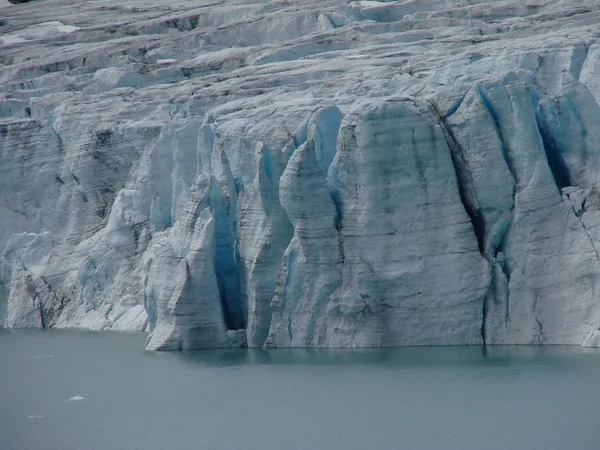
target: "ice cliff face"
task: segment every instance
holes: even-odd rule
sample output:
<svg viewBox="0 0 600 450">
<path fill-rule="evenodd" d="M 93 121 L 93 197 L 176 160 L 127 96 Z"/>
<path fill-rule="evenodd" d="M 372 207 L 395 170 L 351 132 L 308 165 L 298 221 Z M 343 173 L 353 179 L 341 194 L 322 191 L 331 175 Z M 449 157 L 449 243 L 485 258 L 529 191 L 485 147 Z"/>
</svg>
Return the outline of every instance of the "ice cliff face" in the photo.
<svg viewBox="0 0 600 450">
<path fill-rule="evenodd" d="M 235 346 L 376 346 L 450 344 L 600 344 L 600 8 L 595 1 L 439 0 L 382 2 L 314 1 L 117 2 L 47 0 L 2 8 L 0 34 L 0 322 L 6 327 L 68 327 L 150 331 L 149 349 L 182 349 Z"/>
</svg>

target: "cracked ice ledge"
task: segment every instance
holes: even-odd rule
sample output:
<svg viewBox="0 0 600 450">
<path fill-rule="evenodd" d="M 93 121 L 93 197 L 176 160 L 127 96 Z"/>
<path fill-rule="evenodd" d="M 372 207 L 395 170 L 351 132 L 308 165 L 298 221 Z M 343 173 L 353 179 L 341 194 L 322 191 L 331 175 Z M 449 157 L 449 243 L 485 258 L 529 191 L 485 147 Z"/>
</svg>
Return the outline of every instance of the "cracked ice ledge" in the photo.
<svg viewBox="0 0 600 450">
<path fill-rule="evenodd" d="M 518 1 L 451 1 L 343 2 L 339 0 L 298 2 L 123 2 L 110 9 L 85 0 L 75 6 L 62 0 L 48 0 L 6 9 L 0 47 L 0 251 L 0 323 L 8 327 L 71 327 L 151 331 L 150 348 L 167 349 L 225 346 L 373 346 L 451 344 L 553 344 L 598 345 L 600 274 L 600 191 L 597 186 L 600 131 L 599 89 L 600 45 L 590 27 L 600 21 L 600 7 L 590 1 L 541 1 L 530 7 Z"/>
</svg>

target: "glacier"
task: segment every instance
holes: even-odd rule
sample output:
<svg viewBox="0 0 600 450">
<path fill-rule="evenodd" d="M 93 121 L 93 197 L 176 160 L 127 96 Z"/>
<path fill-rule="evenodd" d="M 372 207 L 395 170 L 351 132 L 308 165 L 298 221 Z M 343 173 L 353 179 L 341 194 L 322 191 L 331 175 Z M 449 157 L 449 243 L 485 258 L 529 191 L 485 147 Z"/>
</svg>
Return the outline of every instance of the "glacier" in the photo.
<svg viewBox="0 0 600 450">
<path fill-rule="evenodd" d="M 600 346 L 600 5 L 591 0 L 409 0 L 387 1 L 297 0 L 81 1 L 45 0 L 0 8 L 0 326 L 148 331 L 148 350 L 177 350 L 223 347 L 363 347 L 422 345 L 558 344 Z"/>
</svg>

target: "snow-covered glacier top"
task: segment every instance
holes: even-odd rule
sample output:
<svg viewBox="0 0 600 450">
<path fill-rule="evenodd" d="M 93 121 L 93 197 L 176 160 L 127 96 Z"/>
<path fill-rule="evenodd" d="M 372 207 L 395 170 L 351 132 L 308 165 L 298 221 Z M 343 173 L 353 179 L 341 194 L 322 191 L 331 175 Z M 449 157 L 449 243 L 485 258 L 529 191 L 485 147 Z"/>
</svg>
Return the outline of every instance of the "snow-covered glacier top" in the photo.
<svg viewBox="0 0 600 450">
<path fill-rule="evenodd" d="M 0 323 L 7 327 L 68 327 L 150 331 L 149 349 L 180 349 L 229 346 L 372 346 L 454 344 L 600 344 L 600 107 L 600 5 L 591 0 L 418 0 L 384 1 L 298 0 L 82 1 L 46 0 L 0 8 Z"/>
</svg>

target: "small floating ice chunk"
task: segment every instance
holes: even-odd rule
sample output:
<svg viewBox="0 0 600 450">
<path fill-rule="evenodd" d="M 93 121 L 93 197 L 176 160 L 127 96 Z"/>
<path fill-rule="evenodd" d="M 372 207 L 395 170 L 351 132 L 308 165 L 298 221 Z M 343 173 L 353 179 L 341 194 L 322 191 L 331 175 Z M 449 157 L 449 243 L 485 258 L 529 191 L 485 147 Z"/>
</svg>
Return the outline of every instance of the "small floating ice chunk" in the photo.
<svg viewBox="0 0 600 450">
<path fill-rule="evenodd" d="M 30 415 L 29 414 L 28 419 L 40 419 L 44 417 L 45 416 L 37 415 Z"/>
<path fill-rule="evenodd" d="M 86 398 L 78 395 L 70 398 L 69 401 L 78 401 L 89 400 Z"/>
</svg>

